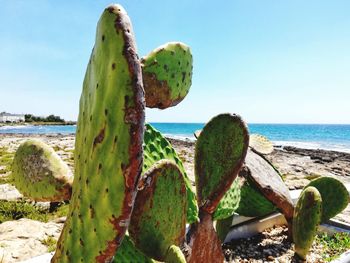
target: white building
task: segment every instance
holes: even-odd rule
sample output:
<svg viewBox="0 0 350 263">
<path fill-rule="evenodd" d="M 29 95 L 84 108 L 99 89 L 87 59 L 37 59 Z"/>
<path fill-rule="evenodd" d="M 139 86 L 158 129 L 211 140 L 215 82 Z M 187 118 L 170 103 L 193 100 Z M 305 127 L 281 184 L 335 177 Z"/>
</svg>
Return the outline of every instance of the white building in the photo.
<svg viewBox="0 0 350 263">
<path fill-rule="evenodd" d="M 0 122 L 24 122 L 25 120 L 25 116 L 22 114 L 14 114 L 3 112 L 1 112 L 0 115 Z"/>
</svg>

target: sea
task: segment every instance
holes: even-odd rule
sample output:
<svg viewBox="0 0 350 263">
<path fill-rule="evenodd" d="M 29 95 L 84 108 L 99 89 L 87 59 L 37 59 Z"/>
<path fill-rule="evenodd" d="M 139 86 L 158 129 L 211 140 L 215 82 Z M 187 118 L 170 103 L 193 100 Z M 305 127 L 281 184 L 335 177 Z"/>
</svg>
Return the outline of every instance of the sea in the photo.
<svg viewBox="0 0 350 263">
<path fill-rule="evenodd" d="M 350 153 L 350 125 L 314 124 L 253 124 L 248 124 L 250 134 L 258 133 L 265 136 L 273 142 L 277 146 L 293 146 L 308 149 L 321 149 L 338 151 Z M 75 133 L 76 127 L 75 125 L 48 125 L 38 126 L 24 125 L 22 126 L 4 126 L 0 127 L 0 133 L 29 134 L 71 134 Z M 186 140 L 195 140 L 194 132 L 203 128 L 205 123 L 151 123 L 154 127 L 160 131 L 165 135 L 169 137 Z"/>
</svg>

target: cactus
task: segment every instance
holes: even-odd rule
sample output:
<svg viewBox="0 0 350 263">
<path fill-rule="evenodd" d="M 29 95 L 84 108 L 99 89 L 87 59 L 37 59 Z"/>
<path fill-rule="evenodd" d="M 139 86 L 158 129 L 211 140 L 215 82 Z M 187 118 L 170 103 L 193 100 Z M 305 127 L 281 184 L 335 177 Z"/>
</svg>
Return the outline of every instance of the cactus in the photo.
<svg viewBox="0 0 350 263">
<path fill-rule="evenodd" d="M 231 185 L 233 181 L 236 177 L 243 163 L 247 150 L 249 138 L 247 129 L 244 123 L 239 116 L 228 114 L 220 114 L 209 121 L 203 129 L 196 143 L 195 158 L 195 175 L 199 207 L 208 212 L 213 213 L 222 197 Z"/>
<path fill-rule="evenodd" d="M 118 5 L 112 5 L 104 11 L 98 23 L 95 46 L 90 59 L 83 85 L 77 129 L 75 151 L 75 173 L 71 203 L 68 217 L 58 243 L 57 250 L 51 262 L 103 262 L 110 261 L 121 242 L 127 228 L 136 192 L 136 187 L 141 170 L 142 160 L 142 143 L 144 124 L 144 102 L 142 84 L 141 67 L 135 51 L 135 47 L 130 20 L 122 7 Z"/>
<path fill-rule="evenodd" d="M 189 179 L 187 175 L 184 167 L 180 159 L 170 143 L 166 139 L 162 134 L 149 124 L 146 124 L 146 128 L 144 138 L 144 153 L 143 174 L 156 162 L 160 160 L 165 159 L 175 162 L 179 168 L 184 177 L 187 193 L 188 210 L 187 211 L 187 222 L 192 223 L 198 221 L 198 208 L 195 195 L 191 187 Z"/>
<path fill-rule="evenodd" d="M 310 186 L 310 187 L 305 188 L 301 194 L 296 206 L 294 213 L 293 224 L 293 238 L 295 245 L 295 250 L 296 254 L 303 259 L 306 259 L 306 256 L 312 244 L 317 231 L 317 228 L 320 223 L 321 219 L 322 199 L 320 194 L 318 190 L 314 187 Z"/>
<path fill-rule="evenodd" d="M 251 181 L 248 177 L 244 181 L 243 185 L 241 189 L 241 196 L 240 201 L 238 207 L 235 212 L 242 216 L 253 217 L 263 216 L 271 213 L 277 211 L 277 209 L 271 201 L 269 201 Z"/>
<path fill-rule="evenodd" d="M 167 160 L 161 160 L 154 165 L 144 176 L 140 182 L 139 189 L 135 202 L 134 210 L 132 214 L 129 230 L 130 236 L 134 242 L 136 247 L 148 256 L 158 260 L 164 261 L 167 258 L 169 249 L 171 245 L 179 246 L 184 243 L 186 220 L 187 203 L 185 183 L 180 170 L 174 163 Z"/>
<path fill-rule="evenodd" d="M 178 43 L 168 43 L 159 47 L 141 59 L 146 102 L 147 107 L 163 109 L 176 105 L 184 99 L 188 92 L 191 85 L 192 71 L 192 55 L 189 47 L 182 43 L 176 42 Z"/>
<path fill-rule="evenodd" d="M 38 140 L 28 140 L 19 146 L 14 158 L 12 166 L 12 174 L 13 182 L 16 187 L 24 196 L 29 197 L 36 201 L 57 201 L 69 200 L 71 196 L 71 187 L 73 179 L 72 173 L 68 167 L 55 152 L 53 149 L 44 143 Z"/>
<path fill-rule="evenodd" d="M 234 214 L 229 216 L 223 219 L 218 220 L 216 223 L 216 231 L 218 236 L 222 243 L 224 243 L 226 237 L 228 232 L 229 232 L 230 228 L 232 224 Z"/>
<path fill-rule="evenodd" d="M 221 243 L 213 227 L 213 214 L 221 199 L 236 177 L 243 163 L 247 151 L 249 138 L 246 126 L 239 116 L 228 114 L 222 114 L 215 117 L 206 124 L 196 142 L 195 161 L 195 173 L 198 201 L 200 222 L 191 225 L 187 238 L 187 242 L 191 247 L 191 252 L 187 257 L 188 262 L 223 262 L 224 258 L 221 248 Z"/>
<path fill-rule="evenodd" d="M 322 214 L 321 223 L 326 221 L 335 216 L 346 208 L 348 204 L 349 200 L 349 194 L 346 188 L 343 183 L 336 179 L 331 177 L 319 177 L 308 184 L 305 188 L 312 186 L 316 188 L 320 192 L 322 199 Z"/>
<path fill-rule="evenodd" d="M 113 259 L 112 263 L 128 262 L 149 263 L 155 263 L 157 262 L 153 260 L 145 255 L 140 251 L 137 249 L 128 235 L 125 235 L 125 236 L 116 254 Z"/>
<path fill-rule="evenodd" d="M 270 141 L 264 136 L 257 134 L 252 134 L 251 136 L 250 134 L 249 144 L 250 148 L 255 152 L 259 154 L 268 154 L 272 153 L 274 149 L 273 146 L 272 142 Z"/>
<path fill-rule="evenodd" d="M 241 187 L 242 181 L 240 178 L 236 178 L 229 189 L 222 198 L 219 203 L 213 215 L 213 220 L 219 220 L 224 219 L 231 216 L 236 210 L 239 206 L 241 197 Z"/>
</svg>

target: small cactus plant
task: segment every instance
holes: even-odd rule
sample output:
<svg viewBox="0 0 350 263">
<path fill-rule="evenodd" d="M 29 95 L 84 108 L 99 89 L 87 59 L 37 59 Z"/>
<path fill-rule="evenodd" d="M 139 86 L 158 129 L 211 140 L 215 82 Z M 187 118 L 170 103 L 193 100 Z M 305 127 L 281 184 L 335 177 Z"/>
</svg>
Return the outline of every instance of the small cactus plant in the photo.
<svg viewBox="0 0 350 263">
<path fill-rule="evenodd" d="M 322 199 L 322 215 L 321 222 L 323 223 L 335 216 L 346 208 L 349 202 L 349 194 L 346 188 L 343 183 L 336 179 L 332 177 L 320 177 L 311 181 L 305 188 L 312 186 L 316 188 L 320 192 Z"/>
<path fill-rule="evenodd" d="M 306 259 L 306 257 L 312 244 L 317 231 L 317 227 L 318 227 L 321 221 L 322 204 L 322 200 L 321 196 L 319 192 L 315 187 L 309 186 L 303 190 L 299 198 L 294 212 L 293 223 L 293 238 L 295 245 L 295 251 L 297 255 L 303 259 Z"/>
</svg>

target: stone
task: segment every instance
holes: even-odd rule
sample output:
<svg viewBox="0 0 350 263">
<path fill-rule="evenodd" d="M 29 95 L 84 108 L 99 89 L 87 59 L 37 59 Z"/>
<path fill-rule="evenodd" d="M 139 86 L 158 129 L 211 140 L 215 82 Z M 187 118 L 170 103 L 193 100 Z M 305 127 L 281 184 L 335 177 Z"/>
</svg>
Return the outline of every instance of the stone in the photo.
<svg viewBox="0 0 350 263">
<path fill-rule="evenodd" d="M 15 201 L 20 199 L 23 197 L 20 193 L 15 187 L 10 184 L 0 184 L 0 200 Z"/>
<path fill-rule="evenodd" d="M 42 243 L 50 237 L 57 240 L 64 225 L 52 222 L 45 223 L 23 218 L 15 221 L 8 221 L 0 224 L 0 256 L 1 262 L 11 263 L 25 260 L 47 253 L 47 246 Z"/>
</svg>

